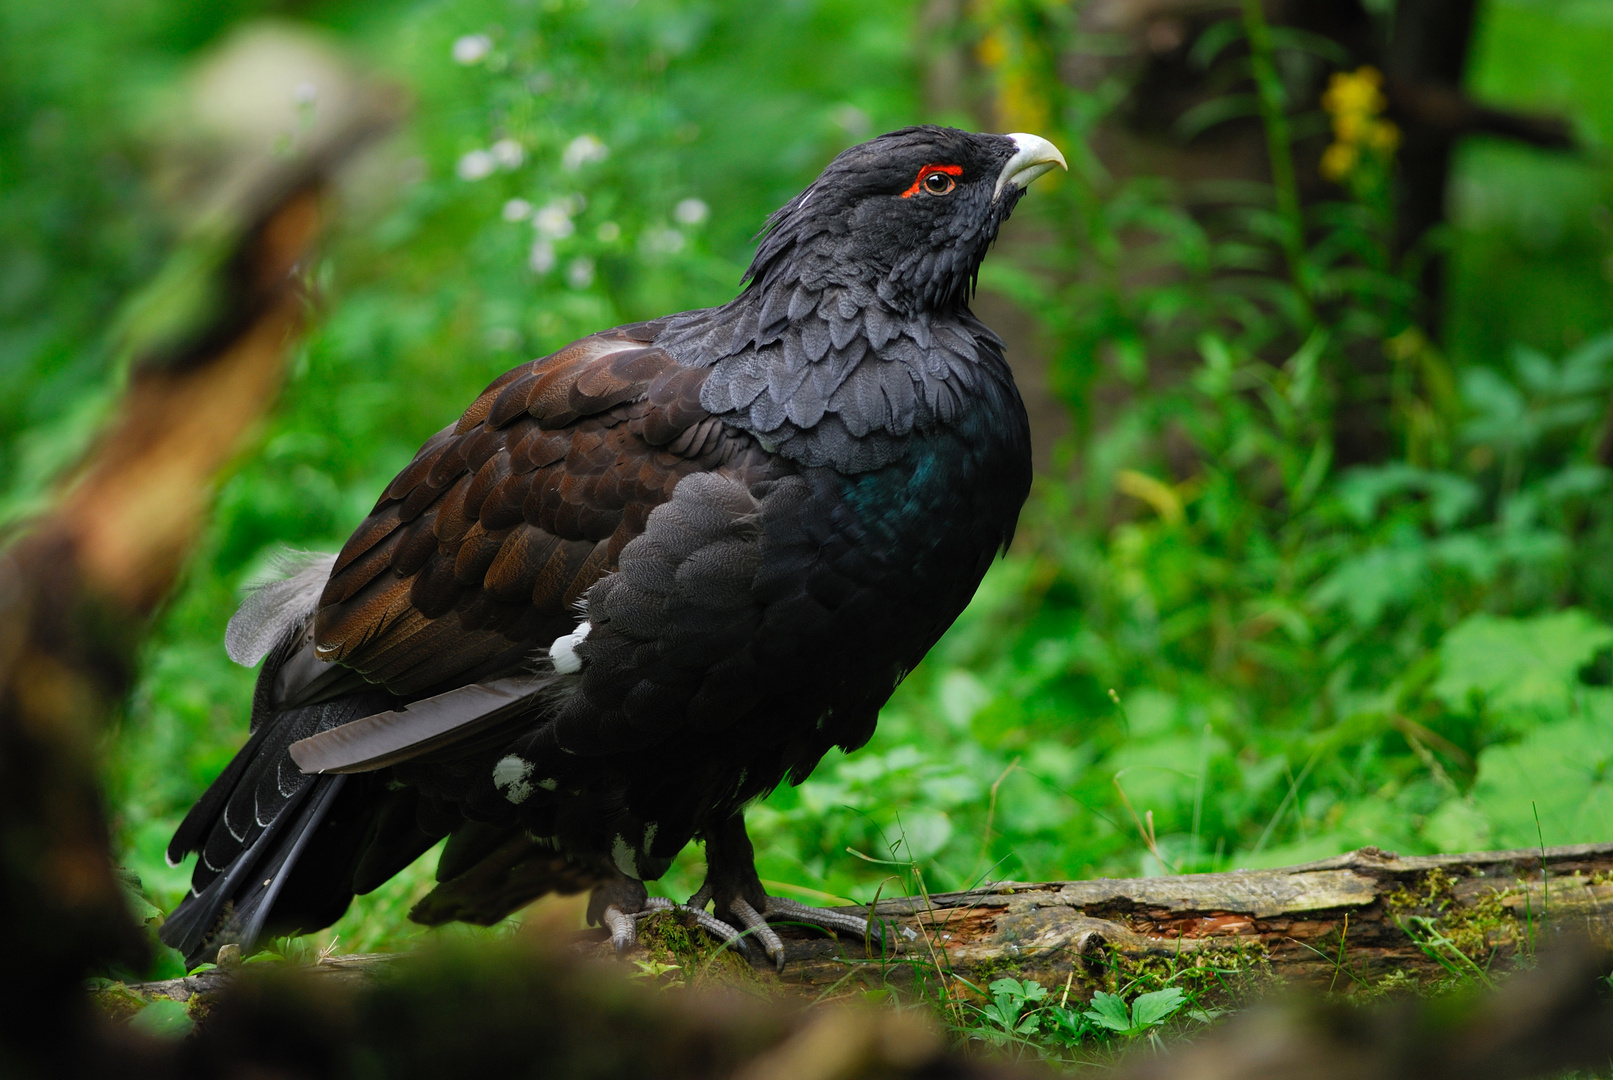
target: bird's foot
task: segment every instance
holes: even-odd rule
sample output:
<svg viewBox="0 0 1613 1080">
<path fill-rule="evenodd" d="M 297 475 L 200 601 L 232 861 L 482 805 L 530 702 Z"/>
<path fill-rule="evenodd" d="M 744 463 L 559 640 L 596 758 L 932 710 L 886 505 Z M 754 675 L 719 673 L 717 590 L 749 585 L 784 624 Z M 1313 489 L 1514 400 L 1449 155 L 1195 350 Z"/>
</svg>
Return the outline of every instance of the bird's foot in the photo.
<svg viewBox="0 0 1613 1080">
<path fill-rule="evenodd" d="M 759 945 L 776 970 L 782 971 L 785 961 L 784 945 L 771 923 L 802 925 L 862 939 L 870 945 L 884 945 L 884 931 L 878 922 L 844 911 L 812 907 L 795 901 L 764 894 L 764 909 L 760 911 L 743 897 L 734 896 L 719 906 L 719 919 L 705 913 L 705 905 L 711 900 L 712 890 L 708 883 L 681 908 L 699 912 L 705 919 L 727 927 L 731 936 L 728 940 L 742 948 Z M 707 920 L 699 924 L 709 929 Z"/>
<path fill-rule="evenodd" d="M 663 897 L 652 897 L 645 900 L 640 910 L 630 913 L 615 905 L 606 908 L 602 920 L 610 932 L 612 946 L 619 957 L 637 944 L 636 923 L 646 917 L 664 911 L 671 911 L 690 916 L 698 926 L 726 944 L 737 944 L 743 949 L 742 933 L 705 910 L 681 904 Z"/>
<path fill-rule="evenodd" d="M 729 902 L 726 913 L 731 917 L 726 920 L 705 909 L 710 897 L 696 893 L 686 905 L 661 897 L 646 898 L 639 910 L 630 912 L 615 904 L 606 907 L 600 920 L 610 932 L 611 945 L 619 957 L 637 946 L 637 922 L 653 914 L 667 911 L 686 916 L 723 945 L 747 953 L 757 945 L 777 970 L 782 970 L 785 960 L 784 944 L 770 922 L 810 926 L 883 946 L 885 935 L 878 924 L 860 916 L 838 910 L 817 908 L 791 900 L 770 896 L 766 897 L 766 910 L 761 912 L 741 897 Z"/>
</svg>

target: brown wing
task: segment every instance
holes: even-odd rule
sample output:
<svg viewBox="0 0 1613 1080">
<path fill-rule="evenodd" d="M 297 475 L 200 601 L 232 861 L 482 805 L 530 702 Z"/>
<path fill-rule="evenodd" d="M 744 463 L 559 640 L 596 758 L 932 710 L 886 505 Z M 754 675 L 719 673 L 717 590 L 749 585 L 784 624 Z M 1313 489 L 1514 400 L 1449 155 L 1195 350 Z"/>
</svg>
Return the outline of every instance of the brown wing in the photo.
<svg viewBox="0 0 1613 1080">
<path fill-rule="evenodd" d="M 453 427 L 435 435 L 390 486 L 341 551 L 320 601 L 315 633 L 319 657 L 346 665 L 401 696 L 523 668 L 533 650 L 574 629 L 576 602 L 595 581 L 614 567 L 625 544 L 643 531 L 651 510 L 667 500 L 683 476 L 719 468 L 733 457 L 757 452 L 751 437 L 727 428 L 698 404 L 707 369 L 683 368 L 650 342 L 654 335 L 629 328 L 585 338 L 552 355 L 517 368 L 496 379 Z"/>
</svg>

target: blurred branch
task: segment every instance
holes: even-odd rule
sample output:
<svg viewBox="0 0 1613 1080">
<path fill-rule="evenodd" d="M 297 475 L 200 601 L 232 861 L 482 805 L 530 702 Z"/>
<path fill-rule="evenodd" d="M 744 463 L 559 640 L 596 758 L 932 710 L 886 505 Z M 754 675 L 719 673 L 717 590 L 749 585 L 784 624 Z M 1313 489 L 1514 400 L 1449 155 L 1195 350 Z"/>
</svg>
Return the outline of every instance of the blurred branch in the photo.
<svg viewBox="0 0 1613 1080">
<path fill-rule="evenodd" d="M 60 1020 L 79 1001 L 78 983 L 95 964 L 140 962 L 145 950 L 113 870 L 97 784 L 95 749 L 101 726 L 131 686 L 135 648 L 206 521 L 215 478 L 273 405 L 308 305 L 296 272 L 310 254 L 320 229 L 320 194 L 335 166 L 399 115 L 396 96 L 360 82 L 321 48 L 283 30 L 241 36 L 201 71 L 176 128 L 187 139 L 208 139 L 209 184 L 189 195 L 195 209 L 187 235 L 140 310 L 152 317 L 124 328 L 130 375 L 115 416 L 62 485 L 53 509 L 28 526 L 0 555 L 0 920 L 13 931 L 10 959 L 33 978 L 35 990 L 0 1016 L 0 1049 L 24 1060 L 33 1052 L 60 1054 Z M 258 125 L 208 115 L 223 103 L 255 100 Z M 323 95 L 326 120 L 303 123 L 310 95 Z M 281 140 L 266 137 L 279 110 Z"/>
<path fill-rule="evenodd" d="M 1524 113 L 1479 103 L 1457 89 L 1443 84 L 1390 77 L 1385 88 L 1391 107 L 1402 117 L 1453 138 L 1468 135 L 1491 135 L 1547 149 L 1583 150 L 1568 119 L 1557 115 Z"/>
</svg>

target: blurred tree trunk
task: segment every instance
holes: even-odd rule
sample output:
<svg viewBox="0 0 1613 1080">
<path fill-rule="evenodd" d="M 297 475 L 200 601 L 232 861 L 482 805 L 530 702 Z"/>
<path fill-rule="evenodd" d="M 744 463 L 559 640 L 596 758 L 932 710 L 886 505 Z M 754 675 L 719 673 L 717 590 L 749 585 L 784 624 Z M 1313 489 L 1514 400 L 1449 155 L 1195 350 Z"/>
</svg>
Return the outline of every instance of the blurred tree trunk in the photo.
<svg viewBox="0 0 1613 1080">
<path fill-rule="evenodd" d="M 98 785 L 96 753 L 103 726 L 133 683 L 135 649 L 206 523 L 215 481 L 273 405 L 309 306 L 298 272 L 320 232 L 320 193 L 335 166 L 393 121 L 397 97 L 356 79 L 322 48 L 283 29 L 244 37 L 196 73 L 193 92 L 174 119 L 175 140 L 206 140 L 210 186 L 190 193 L 194 218 L 168 269 L 127 311 L 124 350 L 130 361 L 127 386 L 113 417 L 60 487 L 55 506 L 0 551 L 0 924 L 11 930 L 9 959 L 30 983 L 0 1014 L 0 1074 L 49 1061 L 57 1075 L 77 1075 L 74 1056 L 84 1043 L 70 1032 L 86 1019 L 82 979 L 113 962 L 140 966 L 147 952 L 113 865 Z M 322 119 L 299 130 L 293 74 L 321 93 Z M 216 99 L 240 100 L 269 102 L 258 115 L 223 118 L 221 129 L 207 122 Z M 281 130 L 301 134 L 278 149 L 274 136 Z"/>
<path fill-rule="evenodd" d="M 1476 0 L 1401 0 L 1395 5 L 1392 28 L 1382 62 L 1391 98 L 1399 104 L 1419 94 L 1438 93 L 1461 95 L 1477 10 Z M 1403 256 L 1446 221 L 1451 160 L 1460 132 L 1434 123 L 1421 110 L 1402 106 L 1395 110 L 1404 134 L 1399 153 L 1400 181 L 1397 201 L 1396 254 Z M 1444 258 L 1430 257 L 1419 279 L 1430 325 L 1436 329 L 1443 319 Z"/>
</svg>

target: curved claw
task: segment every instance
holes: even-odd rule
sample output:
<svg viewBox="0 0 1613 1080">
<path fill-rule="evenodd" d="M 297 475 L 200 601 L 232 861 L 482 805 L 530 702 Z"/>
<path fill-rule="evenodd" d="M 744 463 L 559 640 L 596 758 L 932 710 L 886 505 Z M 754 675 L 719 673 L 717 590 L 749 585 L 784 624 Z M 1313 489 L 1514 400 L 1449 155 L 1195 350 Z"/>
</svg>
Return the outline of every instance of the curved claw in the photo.
<svg viewBox="0 0 1613 1080">
<path fill-rule="evenodd" d="M 731 926 L 700 907 L 682 905 L 663 897 L 652 897 L 647 900 L 643 910 L 631 918 L 638 919 L 658 911 L 673 911 L 691 916 L 699 927 L 729 945 L 737 946 L 741 951 L 748 950 L 749 944 L 745 937 Z"/>
<path fill-rule="evenodd" d="M 730 910 L 744 924 L 746 928 L 761 944 L 768 957 L 772 960 L 776 969 L 781 972 L 785 962 L 784 947 L 776 932 L 767 924 L 765 917 L 747 902 L 736 897 L 730 905 Z"/>
<path fill-rule="evenodd" d="M 611 945 L 619 958 L 636 945 L 637 940 L 636 935 L 635 916 L 627 913 L 619 906 L 614 904 L 607 907 L 601 917 L 601 921 L 609 929 Z"/>
<path fill-rule="evenodd" d="M 793 900 L 769 896 L 766 915 L 798 922 L 861 938 L 866 938 L 883 946 L 885 942 L 884 926 L 878 921 L 830 909 L 817 908 Z"/>
</svg>

